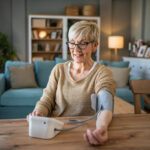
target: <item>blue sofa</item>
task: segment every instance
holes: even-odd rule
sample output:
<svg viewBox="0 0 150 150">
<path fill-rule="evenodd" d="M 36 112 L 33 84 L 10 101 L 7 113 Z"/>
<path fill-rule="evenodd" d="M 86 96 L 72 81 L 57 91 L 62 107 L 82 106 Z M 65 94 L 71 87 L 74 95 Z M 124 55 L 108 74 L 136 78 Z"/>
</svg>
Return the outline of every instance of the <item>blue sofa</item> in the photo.
<svg viewBox="0 0 150 150">
<path fill-rule="evenodd" d="M 38 88 L 29 88 L 11 89 L 10 86 L 10 76 L 8 68 L 8 66 L 24 66 L 30 64 L 26 62 L 7 61 L 5 65 L 5 72 L 0 74 L 0 119 L 11 118 L 25 118 L 27 114 L 28 114 L 33 111 L 35 105 L 42 95 L 43 91 L 43 88 L 45 88 L 49 78 L 49 75 L 52 69 L 55 65 L 56 64 L 61 62 L 65 62 L 66 61 L 58 58 L 54 61 L 34 61 L 34 72 L 37 84 L 38 84 Z M 129 87 L 125 87 L 127 88 L 117 88 L 116 96 L 117 96 L 121 98 L 132 104 L 133 104 L 133 96 L 132 92 Z M 123 63 L 121 62 L 111 63 L 113 62 L 100 61 L 100 63 L 108 66 L 119 67 L 128 67 L 129 63 L 127 62 Z"/>
</svg>

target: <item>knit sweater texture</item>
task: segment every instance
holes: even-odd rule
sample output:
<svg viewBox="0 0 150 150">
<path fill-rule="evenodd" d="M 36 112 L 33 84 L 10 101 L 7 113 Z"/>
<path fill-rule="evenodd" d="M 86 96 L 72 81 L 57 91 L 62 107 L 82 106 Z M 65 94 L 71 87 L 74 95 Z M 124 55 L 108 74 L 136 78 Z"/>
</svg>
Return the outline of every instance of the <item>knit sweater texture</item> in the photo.
<svg viewBox="0 0 150 150">
<path fill-rule="evenodd" d="M 87 76 L 82 79 L 78 81 L 73 80 L 68 70 L 68 62 L 65 63 L 57 64 L 53 69 L 50 75 L 48 83 L 46 87 L 43 91 L 43 94 L 41 98 L 37 103 L 34 110 L 38 110 L 44 114 L 44 116 L 49 116 L 53 117 L 62 116 L 77 116 L 81 115 L 85 116 L 88 115 L 92 115 L 96 112 L 91 108 L 91 94 L 96 93 L 97 95 L 100 90 L 106 90 L 112 94 L 114 97 L 116 90 L 116 84 L 113 78 L 113 75 L 111 71 L 105 66 L 98 63 L 96 64 L 94 68 Z"/>
</svg>

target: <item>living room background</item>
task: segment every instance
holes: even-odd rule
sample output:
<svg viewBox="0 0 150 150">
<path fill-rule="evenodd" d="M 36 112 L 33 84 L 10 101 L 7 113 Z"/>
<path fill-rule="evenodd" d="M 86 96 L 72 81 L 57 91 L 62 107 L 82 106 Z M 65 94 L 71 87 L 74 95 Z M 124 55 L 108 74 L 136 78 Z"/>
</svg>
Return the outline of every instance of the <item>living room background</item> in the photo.
<svg viewBox="0 0 150 150">
<path fill-rule="evenodd" d="M 31 14 L 65 15 L 65 7 L 68 5 L 78 5 L 81 10 L 84 5 L 94 5 L 96 9 L 96 15 L 101 17 L 101 44 L 100 42 L 101 49 L 100 54 L 100 58 L 106 60 L 110 60 L 113 54 L 108 48 L 108 35 L 120 35 L 124 36 L 125 42 L 124 49 L 117 52 L 120 59 L 124 56 L 128 56 L 128 42 L 136 40 L 141 39 L 145 41 L 150 41 L 150 35 L 148 34 L 150 31 L 150 20 L 148 15 L 150 10 L 150 1 L 148 0 L 89 0 L 57 0 L 53 1 L 47 0 L 6 0 L 1 0 L 0 5 L 0 16 L 1 20 L 0 23 L 0 31 L 8 35 L 9 41 L 14 47 L 19 57 L 23 61 L 28 61 L 28 49 L 27 51 L 28 45 L 28 15 Z"/>
</svg>

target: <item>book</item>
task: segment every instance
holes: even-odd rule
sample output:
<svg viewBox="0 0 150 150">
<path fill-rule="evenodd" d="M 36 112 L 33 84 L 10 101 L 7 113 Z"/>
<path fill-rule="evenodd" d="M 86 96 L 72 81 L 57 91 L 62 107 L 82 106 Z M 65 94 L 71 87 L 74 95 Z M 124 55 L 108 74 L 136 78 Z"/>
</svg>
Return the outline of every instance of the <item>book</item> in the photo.
<svg viewBox="0 0 150 150">
<path fill-rule="evenodd" d="M 54 51 L 58 51 L 60 46 L 60 43 L 57 43 L 55 46 Z"/>
<path fill-rule="evenodd" d="M 33 37 L 31 38 L 35 39 L 38 39 L 38 32 L 35 30 L 33 30 L 33 35 L 32 33 Z"/>
<path fill-rule="evenodd" d="M 57 39 L 62 39 L 62 30 L 57 30 Z"/>
<path fill-rule="evenodd" d="M 43 61 L 44 59 L 45 58 L 38 56 L 40 57 L 32 57 L 32 61 Z"/>
</svg>

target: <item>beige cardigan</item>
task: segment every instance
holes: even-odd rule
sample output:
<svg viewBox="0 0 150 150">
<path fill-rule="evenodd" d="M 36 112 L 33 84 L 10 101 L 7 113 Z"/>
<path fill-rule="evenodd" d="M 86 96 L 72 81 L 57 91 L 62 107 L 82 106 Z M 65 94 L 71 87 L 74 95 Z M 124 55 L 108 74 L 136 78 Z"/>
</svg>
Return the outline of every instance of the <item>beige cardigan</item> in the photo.
<svg viewBox="0 0 150 150">
<path fill-rule="evenodd" d="M 44 116 L 67 116 L 88 115 L 92 115 L 94 112 L 91 107 L 90 95 L 93 93 L 99 94 L 97 93 L 101 90 L 106 90 L 110 92 L 113 96 L 115 95 L 116 87 L 115 81 L 114 81 L 112 73 L 106 66 L 101 65 L 97 63 L 93 70 L 84 78 L 78 81 L 74 81 L 68 71 L 68 63 L 70 62 L 65 62 L 67 63 L 58 64 L 54 67 L 49 78 L 49 80 L 47 86 L 44 90 L 43 92 L 43 96 L 41 97 L 40 101 L 38 101 L 34 110 L 38 110 L 44 114 Z"/>
</svg>

